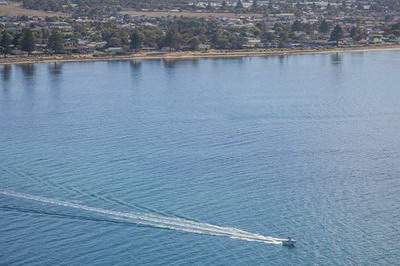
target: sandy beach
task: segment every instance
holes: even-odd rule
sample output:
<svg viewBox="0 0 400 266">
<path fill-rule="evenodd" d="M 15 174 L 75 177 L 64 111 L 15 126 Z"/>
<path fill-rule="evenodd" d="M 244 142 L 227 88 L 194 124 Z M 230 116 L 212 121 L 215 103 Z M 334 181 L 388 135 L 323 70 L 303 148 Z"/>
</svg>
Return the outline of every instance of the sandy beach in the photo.
<svg viewBox="0 0 400 266">
<path fill-rule="evenodd" d="M 212 50 L 204 52 L 196 51 L 156 53 L 147 53 L 141 52 L 124 55 L 108 55 L 104 56 L 82 55 L 46 55 L 37 56 L 33 55 L 29 56 L 11 56 L 0 58 L 0 65 L 11 64 L 51 63 L 64 62 L 106 61 L 111 61 L 146 60 L 155 60 L 159 59 L 172 60 L 185 60 L 207 58 L 233 58 L 242 57 L 265 56 L 279 56 L 294 55 L 313 54 L 332 53 L 355 52 L 381 51 L 390 50 L 400 50 L 400 44 L 394 45 L 380 45 L 357 47 L 344 47 L 320 49 L 275 49 L 241 50 L 229 50 L 225 51 L 219 50 Z"/>
</svg>

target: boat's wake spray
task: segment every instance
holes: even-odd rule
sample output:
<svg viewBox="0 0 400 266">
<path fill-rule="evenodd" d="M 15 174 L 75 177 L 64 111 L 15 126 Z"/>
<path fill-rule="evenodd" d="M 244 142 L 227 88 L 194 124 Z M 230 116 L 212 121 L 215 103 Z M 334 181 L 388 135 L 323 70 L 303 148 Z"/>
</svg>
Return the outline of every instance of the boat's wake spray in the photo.
<svg viewBox="0 0 400 266">
<path fill-rule="evenodd" d="M 134 212 L 122 212 L 98 208 L 85 205 L 38 196 L 16 192 L 2 190 L 4 191 L 0 191 L 0 195 L 8 196 L 47 204 L 77 209 L 103 215 L 109 218 L 129 223 L 144 225 L 160 228 L 175 230 L 179 231 L 218 236 L 223 236 L 248 241 L 255 241 L 270 244 L 281 245 L 286 243 L 287 239 L 283 239 L 266 236 L 261 235 L 230 227 L 225 227 L 188 220 L 182 218 L 172 217 L 155 214 L 150 214 Z"/>
</svg>

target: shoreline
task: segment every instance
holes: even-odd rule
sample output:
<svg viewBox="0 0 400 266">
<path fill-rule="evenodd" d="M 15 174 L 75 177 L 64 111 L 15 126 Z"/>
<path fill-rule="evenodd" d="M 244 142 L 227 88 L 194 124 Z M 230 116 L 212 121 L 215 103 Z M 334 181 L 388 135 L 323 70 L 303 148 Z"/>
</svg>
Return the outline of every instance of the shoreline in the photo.
<svg viewBox="0 0 400 266">
<path fill-rule="evenodd" d="M 0 65 L 26 64 L 49 63 L 80 62 L 111 61 L 122 61 L 145 60 L 158 60 L 162 59 L 167 60 L 189 60 L 207 58 L 230 58 L 253 57 L 283 56 L 292 55 L 322 54 L 333 53 L 363 52 L 400 50 L 400 44 L 394 45 L 379 45 L 369 46 L 347 47 L 316 49 L 272 49 L 238 50 L 228 50 L 224 51 L 218 50 L 212 50 L 204 52 L 195 51 L 181 52 L 169 52 L 156 54 L 154 53 L 137 53 L 125 55 L 108 55 L 104 56 L 82 55 L 61 55 L 31 56 L 13 56 L 4 58 L 0 58 Z"/>
</svg>

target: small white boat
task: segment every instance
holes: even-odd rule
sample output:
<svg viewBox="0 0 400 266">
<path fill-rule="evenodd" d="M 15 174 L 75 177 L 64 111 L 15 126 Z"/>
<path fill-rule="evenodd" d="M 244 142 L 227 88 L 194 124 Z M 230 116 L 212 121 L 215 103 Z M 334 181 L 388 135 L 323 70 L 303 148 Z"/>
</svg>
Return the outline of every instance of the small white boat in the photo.
<svg viewBox="0 0 400 266">
<path fill-rule="evenodd" d="M 284 239 L 280 240 L 282 241 L 282 246 L 293 247 L 295 246 L 296 240 L 295 240 L 290 237 L 286 238 L 288 239 Z"/>
</svg>

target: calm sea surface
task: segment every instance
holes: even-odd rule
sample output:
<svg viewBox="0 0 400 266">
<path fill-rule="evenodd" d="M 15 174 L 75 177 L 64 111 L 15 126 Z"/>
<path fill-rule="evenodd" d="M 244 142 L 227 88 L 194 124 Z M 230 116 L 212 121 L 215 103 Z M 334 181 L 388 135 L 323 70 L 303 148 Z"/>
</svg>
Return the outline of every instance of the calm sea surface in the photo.
<svg viewBox="0 0 400 266">
<path fill-rule="evenodd" d="M 0 265 L 7 265 L 270 265 L 392 265 L 400 262 L 400 52 L 357 53 L 238 59 L 209 59 L 190 61 L 99 62 L 0 66 Z M 215 236 L 217 229 L 204 223 L 243 230 L 265 236 L 280 237 L 293 236 L 298 242 L 296 248 L 231 238 L 223 232 L 221 236 Z M 116 218 L 115 211 L 128 213 L 135 218 Z M 85 206 L 97 208 L 89 211 Z M 204 234 L 188 232 L 198 230 Z"/>
</svg>

